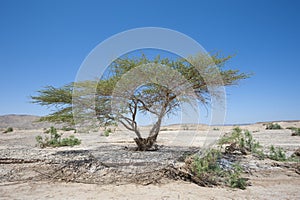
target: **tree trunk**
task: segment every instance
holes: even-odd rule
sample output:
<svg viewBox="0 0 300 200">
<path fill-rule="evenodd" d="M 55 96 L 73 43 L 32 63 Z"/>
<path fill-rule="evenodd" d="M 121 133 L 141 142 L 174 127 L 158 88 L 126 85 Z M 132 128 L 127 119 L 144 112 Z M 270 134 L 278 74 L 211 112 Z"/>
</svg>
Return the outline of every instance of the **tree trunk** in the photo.
<svg viewBox="0 0 300 200">
<path fill-rule="evenodd" d="M 156 145 L 156 141 L 159 133 L 163 117 L 164 117 L 167 105 L 166 103 L 162 108 L 162 109 L 158 117 L 157 121 L 154 125 L 150 131 L 149 136 L 146 138 L 141 138 L 139 137 L 134 139 L 134 140 L 137 145 L 137 151 L 153 151 L 158 150 L 158 146 Z"/>
<path fill-rule="evenodd" d="M 155 124 L 151 130 L 149 135 L 147 138 L 143 138 L 139 137 L 134 139 L 138 147 L 137 146 L 137 151 L 153 151 L 158 149 L 156 142 L 160 129 L 163 116 L 164 115 L 161 115 L 158 120 Z"/>
<path fill-rule="evenodd" d="M 156 144 L 156 137 L 150 136 L 147 138 L 135 138 L 134 140 L 137 145 L 137 149 L 135 150 L 140 151 L 154 151 L 158 149 L 157 145 Z"/>
</svg>

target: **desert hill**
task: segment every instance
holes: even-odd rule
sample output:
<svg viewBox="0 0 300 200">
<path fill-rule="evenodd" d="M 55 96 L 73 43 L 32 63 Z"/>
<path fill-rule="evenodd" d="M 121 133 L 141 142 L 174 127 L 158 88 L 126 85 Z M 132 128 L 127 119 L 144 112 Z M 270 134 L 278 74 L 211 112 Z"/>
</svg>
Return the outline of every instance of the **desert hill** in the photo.
<svg viewBox="0 0 300 200">
<path fill-rule="evenodd" d="M 50 123 L 42 122 L 36 122 L 38 121 L 40 117 L 39 116 L 29 115 L 21 115 L 12 114 L 8 115 L 4 115 L 0 116 L 0 127 L 1 129 L 5 129 L 9 127 L 13 127 L 15 129 L 36 129 L 45 128 L 49 127 Z"/>
</svg>

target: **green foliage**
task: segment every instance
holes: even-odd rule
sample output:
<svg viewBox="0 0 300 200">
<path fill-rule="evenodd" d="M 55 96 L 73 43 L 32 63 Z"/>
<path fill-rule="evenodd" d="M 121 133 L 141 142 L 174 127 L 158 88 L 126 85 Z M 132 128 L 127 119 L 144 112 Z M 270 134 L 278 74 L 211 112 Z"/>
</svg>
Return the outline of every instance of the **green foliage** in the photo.
<svg viewBox="0 0 300 200">
<path fill-rule="evenodd" d="M 209 83 L 215 87 L 236 85 L 239 81 L 250 77 L 249 74 L 242 73 L 238 70 L 230 70 L 224 68 L 225 64 L 233 57 L 216 55 L 199 54 L 185 59 L 175 59 L 161 58 L 158 56 L 154 59 L 149 59 L 144 55 L 138 58 L 120 58 L 115 60 L 107 69 L 104 76 L 99 81 L 91 80 L 80 82 L 71 83 L 59 88 L 48 86 L 38 92 L 38 96 L 32 96 L 32 102 L 44 106 L 57 108 L 56 112 L 41 118 L 41 121 L 59 122 L 74 124 L 73 113 L 77 116 L 84 125 L 89 124 L 105 127 L 120 123 L 129 130 L 134 132 L 138 138 L 142 138 L 137 124 L 137 117 L 139 113 L 155 115 L 156 122 L 153 125 L 148 137 L 157 138 L 161 126 L 162 120 L 165 116 L 176 115 L 180 107 L 181 103 L 178 97 L 183 101 L 189 98 L 191 93 L 196 97 L 199 103 L 205 104 L 209 105 L 212 93 L 208 90 L 207 80 L 214 80 Z M 137 76 L 141 76 L 147 84 L 143 85 L 133 92 L 131 91 L 132 87 L 136 87 L 134 81 Z M 113 95 L 125 101 L 116 105 L 116 109 L 112 112 Z M 92 114 L 96 114 L 96 118 L 88 117 Z M 219 74 L 222 81 L 216 81 Z M 92 104 L 90 99 L 95 99 Z M 92 122 L 86 120 L 96 120 Z"/>
<path fill-rule="evenodd" d="M 283 129 L 282 128 L 278 123 L 270 123 L 266 125 L 266 129 L 269 130 Z"/>
<path fill-rule="evenodd" d="M 246 189 L 248 179 L 242 177 L 243 169 L 238 163 L 234 162 L 229 162 L 226 164 L 228 169 L 225 167 L 220 165 L 222 159 L 226 159 L 223 155 L 220 150 L 216 150 L 212 149 L 214 150 L 209 151 L 204 157 L 194 156 L 192 160 L 192 164 L 190 165 L 186 162 L 193 175 L 204 181 L 213 185 L 216 185 L 224 183 L 228 186 L 234 188 Z M 262 159 L 266 157 L 278 161 L 285 161 L 300 162 L 300 159 L 295 152 L 289 159 L 282 148 L 276 148 L 272 145 L 270 148 L 270 154 L 265 155 L 261 149 L 261 145 L 254 139 L 250 131 L 240 129 L 239 127 L 235 127 L 232 132 L 228 135 L 226 135 L 219 140 L 219 145 L 224 145 L 224 144 L 235 147 L 234 150 L 246 151 Z"/>
<path fill-rule="evenodd" d="M 288 158 L 288 161 L 295 162 L 300 162 L 300 148 L 299 148 L 296 150 L 295 151 L 291 156 L 291 157 Z"/>
<path fill-rule="evenodd" d="M 109 129 L 105 129 L 104 134 L 104 136 L 108 137 L 110 134 L 111 132 L 112 134 L 112 132 L 111 128 L 107 128 Z"/>
<path fill-rule="evenodd" d="M 13 128 L 12 127 L 8 127 L 3 133 L 6 133 L 13 132 Z"/>
<path fill-rule="evenodd" d="M 40 105 L 49 107 L 52 106 L 59 110 L 47 116 L 42 117 L 38 120 L 41 121 L 46 121 L 58 123 L 65 123 L 74 124 L 72 109 L 72 99 L 73 83 L 71 83 L 59 88 L 56 88 L 52 86 L 47 86 L 43 89 L 38 91 L 38 95 L 36 96 L 31 96 L 32 102 Z"/>
<path fill-rule="evenodd" d="M 219 128 L 213 128 L 214 131 L 219 131 Z"/>
<path fill-rule="evenodd" d="M 240 127 L 235 127 L 231 133 L 232 134 L 226 135 L 225 135 L 221 138 L 219 139 L 218 144 L 221 145 L 235 143 L 240 143 L 239 141 L 241 140 L 242 136 L 242 129 L 238 128 Z"/>
<path fill-rule="evenodd" d="M 44 132 L 46 134 L 50 134 L 50 137 L 46 136 L 43 139 L 43 137 L 39 135 L 35 138 L 39 147 L 43 148 L 48 147 L 54 147 L 69 146 L 73 146 L 78 145 L 82 142 L 80 140 L 73 135 L 72 135 L 67 138 L 62 138 L 62 135 L 58 133 L 56 128 L 52 127 Z"/>
<path fill-rule="evenodd" d="M 221 155 L 221 152 L 217 150 L 213 149 L 210 151 L 202 158 L 198 156 L 197 155 L 194 159 L 193 166 L 193 171 L 196 175 L 201 177 L 201 176 L 206 174 L 207 173 L 217 173 L 217 175 L 220 171 L 220 167 L 217 161 Z"/>
<path fill-rule="evenodd" d="M 253 140 L 253 137 L 250 131 L 246 130 L 245 130 L 244 134 L 245 140 L 245 145 L 246 149 L 250 152 L 254 152 L 253 153 L 257 152 L 260 147 L 261 149 L 261 146 L 258 141 L 257 142 L 254 138 Z"/>
<path fill-rule="evenodd" d="M 233 169 L 233 173 L 230 173 L 228 181 L 228 185 L 233 188 L 246 189 L 247 183 L 247 179 L 242 177 L 241 176 L 242 171 L 243 171 L 241 166 L 237 164 L 234 164 Z"/>
<path fill-rule="evenodd" d="M 212 149 L 203 157 L 195 156 L 194 155 L 193 159 L 190 169 L 191 167 L 192 174 L 194 175 L 205 182 L 214 185 L 225 183 L 229 186 L 235 188 L 245 189 L 247 184 L 247 179 L 241 177 L 242 171 L 243 171 L 242 167 L 238 164 L 237 163 L 231 164 L 233 165 L 228 167 L 231 169 L 222 169 L 220 165 L 220 159 L 222 158 L 222 154 L 220 150 Z"/>
<path fill-rule="evenodd" d="M 287 127 L 286 129 L 292 130 L 296 130 L 298 128 L 296 127 Z"/>
<path fill-rule="evenodd" d="M 230 145 L 225 148 L 225 149 L 229 149 L 229 153 L 231 150 L 231 152 L 237 150 L 243 153 L 244 154 L 246 154 L 246 152 L 252 153 L 261 159 L 265 158 L 263 151 L 261 150 L 261 146 L 258 141 L 256 141 L 253 137 L 253 136 L 249 130 L 243 130 L 238 127 L 235 127 L 231 133 L 231 134 L 226 136 L 226 135 L 219 139 L 218 144 L 222 146 L 223 145 L 225 144 Z"/>
<path fill-rule="evenodd" d="M 300 128 L 294 127 L 288 127 L 286 128 L 292 130 L 292 136 L 300 136 Z"/>
<path fill-rule="evenodd" d="M 60 142 L 59 146 L 73 146 L 78 145 L 82 142 L 80 140 L 73 135 L 72 135 L 70 136 L 68 137 L 70 138 L 63 138 Z"/>
<path fill-rule="evenodd" d="M 273 159 L 271 160 L 282 161 L 287 161 L 287 159 L 286 155 L 284 151 L 281 147 L 277 147 L 275 148 L 272 144 L 270 148 L 270 154 L 269 152 L 268 158 Z"/>
</svg>

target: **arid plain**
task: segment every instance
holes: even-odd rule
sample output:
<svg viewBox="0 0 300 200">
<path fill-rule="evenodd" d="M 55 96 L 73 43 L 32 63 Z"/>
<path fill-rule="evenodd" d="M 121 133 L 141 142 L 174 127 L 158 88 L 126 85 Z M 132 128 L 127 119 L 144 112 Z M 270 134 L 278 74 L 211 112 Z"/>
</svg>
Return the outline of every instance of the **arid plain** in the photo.
<svg viewBox="0 0 300 200">
<path fill-rule="evenodd" d="M 0 199 L 140 199 L 266 199 L 300 199 L 299 185 L 300 185 L 299 163 L 281 162 L 268 159 L 260 160 L 250 155 L 245 155 L 241 161 L 247 172 L 243 175 L 249 179 L 249 186 L 244 190 L 221 186 L 211 187 L 204 187 L 182 180 L 161 179 L 153 181 L 156 176 L 141 176 L 143 172 L 150 173 L 156 166 L 158 170 L 165 165 L 181 165 L 180 158 L 181 154 L 212 147 L 217 139 L 225 133 L 229 133 L 234 126 L 209 127 L 205 125 L 174 125 L 163 128 L 158 139 L 159 150 L 154 152 L 136 152 L 128 150 L 135 145 L 133 141 L 134 135 L 123 130 L 118 129 L 107 137 L 100 131 L 92 133 L 74 133 L 70 131 L 63 132 L 64 137 L 73 134 L 81 140 L 81 145 L 72 147 L 46 148 L 42 149 L 36 146 L 35 136 L 43 134 L 43 128 L 46 124 L 40 126 L 28 124 L 34 120 L 33 118 L 22 124 L 10 122 L 15 127 L 13 132 L 7 133 L 2 133 L 7 124 L 3 124 L 0 136 Z M 283 148 L 288 156 L 294 153 L 300 146 L 300 136 L 291 136 L 291 131 L 285 128 L 290 127 L 300 127 L 300 121 L 289 121 L 287 122 L 277 122 L 284 128 L 280 130 L 266 130 L 264 123 L 258 123 L 240 126 L 240 128 L 250 130 L 254 137 L 263 147 L 266 152 L 271 145 Z M 83 163 L 75 165 L 76 172 L 70 172 L 70 177 L 59 177 L 66 167 L 62 163 L 75 161 L 79 159 Z M 122 174 L 118 173 L 111 175 L 107 168 L 116 168 L 117 165 L 122 168 L 121 172 L 125 173 L 132 178 L 136 177 L 135 181 L 122 180 Z M 58 167 L 52 171 L 53 166 Z"/>
</svg>

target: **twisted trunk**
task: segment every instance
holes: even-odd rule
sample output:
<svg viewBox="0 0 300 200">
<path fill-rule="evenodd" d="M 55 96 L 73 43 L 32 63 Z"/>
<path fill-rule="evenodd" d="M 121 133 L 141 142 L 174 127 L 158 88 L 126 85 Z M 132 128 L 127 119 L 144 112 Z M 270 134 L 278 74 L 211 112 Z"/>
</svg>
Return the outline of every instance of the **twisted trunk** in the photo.
<svg viewBox="0 0 300 200">
<path fill-rule="evenodd" d="M 165 114 L 167 106 L 167 102 L 166 104 L 164 104 L 156 122 L 150 131 L 149 136 L 146 138 L 141 138 L 139 137 L 134 139 L 134 140 L 137 145 L 137 151 L 151 151 L 156 150 L 158 149 L 158 145 L 157 147 L 156 142 L 158 135 L 159 134 L 162 121 L 163 118 Z"/>
</svg>

